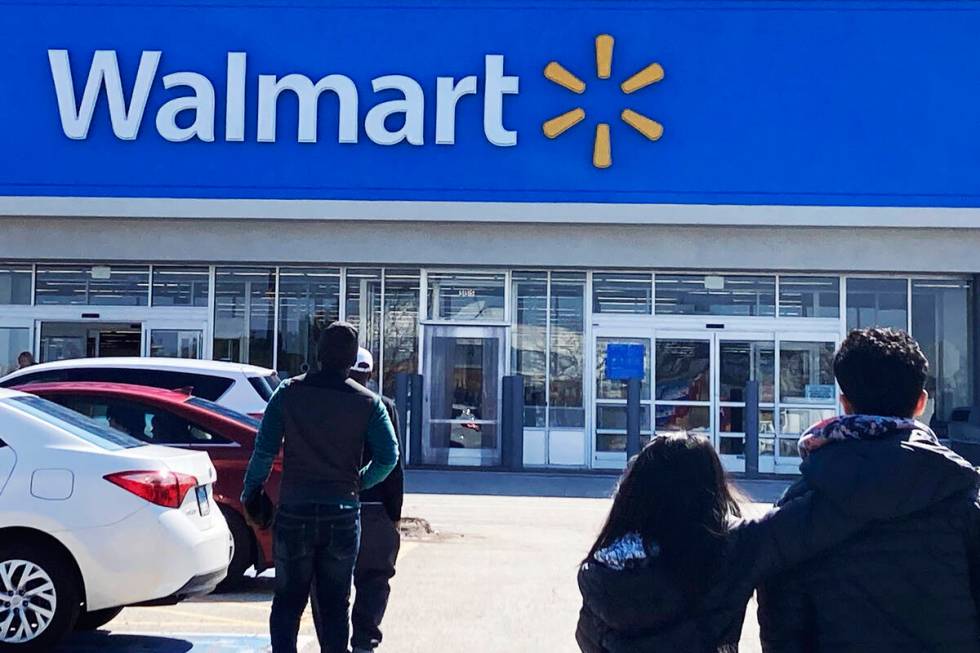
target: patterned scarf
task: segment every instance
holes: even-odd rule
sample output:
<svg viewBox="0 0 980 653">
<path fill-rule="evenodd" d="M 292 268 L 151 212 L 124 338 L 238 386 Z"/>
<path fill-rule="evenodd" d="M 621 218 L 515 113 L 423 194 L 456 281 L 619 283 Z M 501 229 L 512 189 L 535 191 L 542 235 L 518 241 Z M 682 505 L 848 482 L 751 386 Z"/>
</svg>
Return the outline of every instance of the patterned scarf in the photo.
<svg viewBox="0 0 980 653">
<path fill-rule="evenodd" d="M 929 427 L 911 418 L 888 417 L 869 415 L 844 415 L 826 419 L 808 428 L 799 440 L 798 447 L 801 458 L 805 458 L 815 450 L 833 441 L 851 440 L 872 440 L 895 436 L 897 432 L 921 431 L 938 444 L 938 440 Z"/>
</svg>

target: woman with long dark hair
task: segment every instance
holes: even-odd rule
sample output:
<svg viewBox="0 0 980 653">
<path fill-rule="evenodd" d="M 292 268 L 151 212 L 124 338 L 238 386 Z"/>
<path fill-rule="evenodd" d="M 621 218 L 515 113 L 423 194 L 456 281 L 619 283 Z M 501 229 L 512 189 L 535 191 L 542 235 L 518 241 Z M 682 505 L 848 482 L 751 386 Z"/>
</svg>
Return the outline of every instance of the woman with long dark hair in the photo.
<svg viewBox="0 0 980 653">
<path fill-rule="evenodd" d="M 744 521 L 717 454 L 706 438 L 681 436 L 656 436 L 628 465 L 618 486 L 608 518 L 579 571 L 579 584 L 584 601 L 575 638 L 585 653 L 651 652 L 708 653 L 737 651 L 747 603 L 756 585 L 764 576 L 791 567 L 833 545 L 860 528 L 859 521 L 846 515 L 843 509 L 811 495 L 797 500 L 757 521 Z"/>
</svg>

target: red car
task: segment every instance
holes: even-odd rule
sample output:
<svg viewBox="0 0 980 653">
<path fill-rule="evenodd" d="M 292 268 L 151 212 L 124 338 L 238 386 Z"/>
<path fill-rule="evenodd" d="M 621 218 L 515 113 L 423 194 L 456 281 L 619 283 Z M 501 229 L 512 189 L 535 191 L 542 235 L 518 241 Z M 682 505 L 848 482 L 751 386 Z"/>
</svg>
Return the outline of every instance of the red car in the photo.
<svg viewBox="0 0 980 653">
<path fill-rule="evenodd" d="M 52 382 L 27 384 L 16 388 L 45 398 L 123 431 L 143 441 L 154 444 L 203 450 L 208 452 L 218 473 L 214 496 L 234 537 L 235 551 L 224 586 L 229 587 L 240 581 L 245 571 L 253 564 L 258 572 L 273 566 L 271 531 L 251 528 L 245 521 L 243 508 L 240 502 L 244 474 L 253 449 L 259 423 L 256 419 L 185 392 L 126 384 L 91 382 Z M 276 459 L 266 490 L 272 499 L 277 501 L 281 469 L 281 459 Z"/>
</svg>

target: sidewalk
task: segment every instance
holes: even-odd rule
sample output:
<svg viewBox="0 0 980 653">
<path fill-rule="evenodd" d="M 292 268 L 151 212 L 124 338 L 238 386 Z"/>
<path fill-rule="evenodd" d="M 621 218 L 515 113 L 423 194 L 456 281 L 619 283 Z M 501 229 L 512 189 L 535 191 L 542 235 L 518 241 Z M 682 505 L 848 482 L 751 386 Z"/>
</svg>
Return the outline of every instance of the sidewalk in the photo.
<svg viewBox="0 0 980 653">
<path fill-rule="evenodd" d="M 406 473 L 406 492 L 414 494 L 440 494 L 540 497 L 597 498 L 608 498 L 613 492 L 619 475 L 607 474 L 477 471 L 430 470 L 408 469 Z M 752 503 L 774 503 L 791 482 L 790 480 L 739 480 L 734 482 Z"/>
</svg>

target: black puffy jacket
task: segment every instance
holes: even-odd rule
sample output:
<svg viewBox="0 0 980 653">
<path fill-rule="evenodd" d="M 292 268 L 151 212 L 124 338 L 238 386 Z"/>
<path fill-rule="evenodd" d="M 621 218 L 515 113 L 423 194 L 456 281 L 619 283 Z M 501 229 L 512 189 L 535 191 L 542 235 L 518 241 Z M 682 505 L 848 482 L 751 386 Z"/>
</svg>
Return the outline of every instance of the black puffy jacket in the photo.
<svg viewBox="0 0 980 653">
<path fill-rule="evenodd" d="M 705 594 L 693 598 L 678 586 L 662 559 L 654 558 L 644 567 L 615 570 L 593 560 L 582 565 L 577 579 L 584 600 L 575 637 L 585 653 L 714 653 L 718 651 L 737 651 L 747 603 L 760 579 L 766 575 L 788 568 L 843 540 L 849 532 L 856 532 L 863 524 L 846 518 L 837 504 L 805 495 L 758 520 L 740 521 L 729 530 L 723 559 Z"/>
<path fill-rule="evenodd" d="M 814 451 L 801 467 L 803 478 L 789 490 L 784 500 L 792 502 L 799 496 L 821 496 L 846 507 L 848 514 L 869 522 L 855 537 L 793 570 L 767 582 L 759 592 L 759 617 L 765 653 L 910 653 L 914 652 L 971 653 L 980 651 L 980 628 L 977 611 L 980 582 L 980 512 L 977 471 L 923 431 L 907 431 L 882 440 L 834 442 Z M 886 476 L 902 481 L 900 492 L 882 494 L 874 483 Z"/>
</svg>

